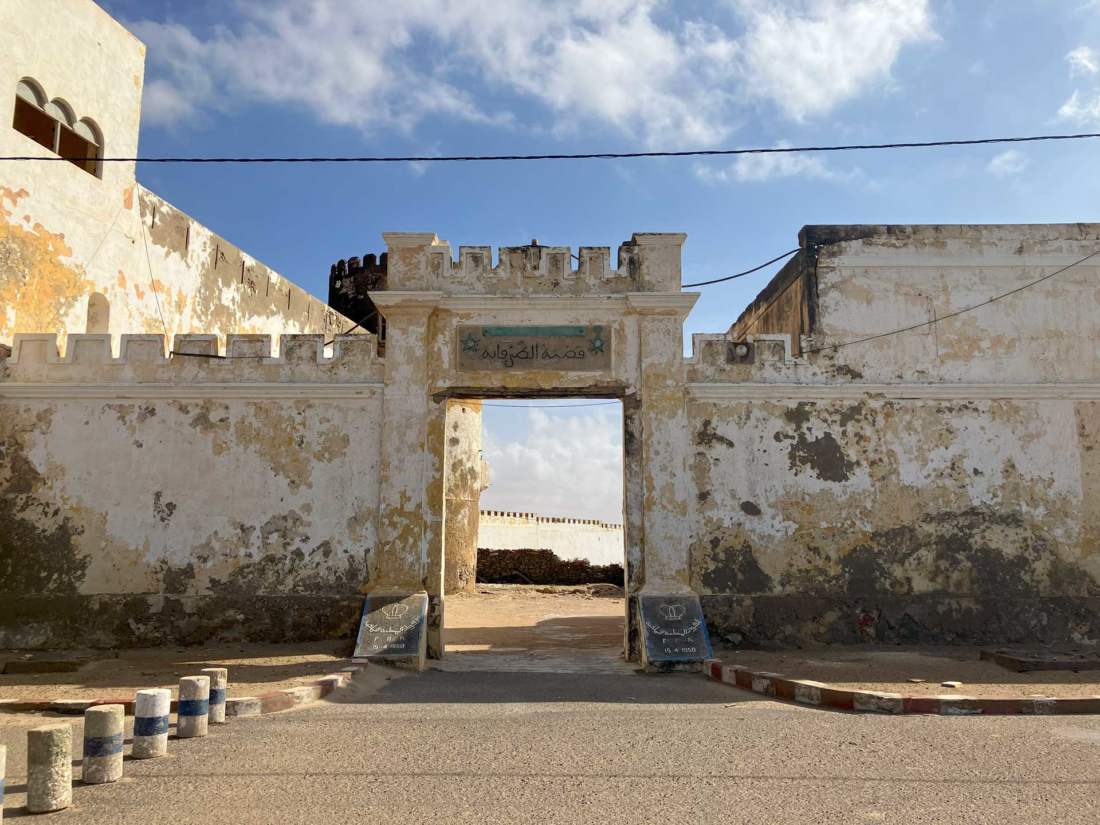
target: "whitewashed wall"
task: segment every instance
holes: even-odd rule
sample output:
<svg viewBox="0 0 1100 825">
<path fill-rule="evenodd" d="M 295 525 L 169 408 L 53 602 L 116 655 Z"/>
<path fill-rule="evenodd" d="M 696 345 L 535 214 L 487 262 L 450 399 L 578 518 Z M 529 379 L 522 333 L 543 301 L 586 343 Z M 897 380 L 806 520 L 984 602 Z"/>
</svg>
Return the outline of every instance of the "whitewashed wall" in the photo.
<svg viewBox="0 0 1100 825">
<path fill-rule="evenodd" d="M 512 513 L 482 510 L 478 533 L 478 547 L 492 550 L 513 549 L 550 549 L 560 558 L 567 560 L 579 558 L 587 560 L 596 565 L 623 564 L 623 525 L 598 521 L 549 517 L 526 513 Z"/>
</svg>

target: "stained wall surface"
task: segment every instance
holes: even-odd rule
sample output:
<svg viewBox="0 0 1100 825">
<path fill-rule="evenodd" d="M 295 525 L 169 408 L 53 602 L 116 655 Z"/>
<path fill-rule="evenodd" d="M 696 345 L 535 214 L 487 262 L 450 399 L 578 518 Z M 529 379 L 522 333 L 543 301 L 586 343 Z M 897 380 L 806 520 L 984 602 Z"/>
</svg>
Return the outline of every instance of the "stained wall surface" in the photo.
<svg viewBox="0 0 1100 825">
<path fill-rule="evenodd" d="M 109 336 L 70 335 L 64 358 L 58 359 L 53 335 L 17 339 L 13 357 L 0 366 L 0 647 L 110 646 L 197 642 L 212 638 L 288 641 L 348 635 L 358 615 L 369 555 L 376 544 L 381 382 L 372 336 L 337 340 L 334 358 L 321 358 L 323 336 L 286 336 L 280 359 L 270 358 L 271 341 L 262 335 L 230 339 L 230 360 L 175 358 L 165 362 L 160 336 L 122 337 L 123 358 L 108 359 Z M 215 339 L 182 337 L 176 349 L 209 353 Z"/>
<path fill-rule="evenodd" d="M 755 312 L 738 321 L 726 337 L 698 337 L 690 384 L 695 515 L 691 550 L 693 585 L 702 595 L 711 627 L 724 641 L 755 644 L 874 641 L 1097 642 L 1100 637 L 1100 511 L 1096 506 L 1100 414 L 1096 351 L 1100 336 L 1099 269 L 1095 258 L 999 302 L 907 332 L 860 343 L 863 338 L 947 316 L 1050 274 L 1100 249 L 1100 227 L 1074 226 L 810 227 L 803 231 L 804 257 L 817 242 L 814 281 L 787 280 L 806 291 L 788 304 L 811 306 L 815 320 L 800 327 L 803 358 L 795 357 L 790 339 L 749 332 Z M 753 345 L 750 360 L 737 360 L 735 341 Z M 797 311 L 769 321 L 782 328 Z"/>
<path fill-rule="evenodd" d="M 336 333 L 353 325 L 315 298 L 137 183 L 133 162 L 106 162 L 97 177 L 66 161 L 5 162 L 0 169 L 0 344 L 10 345 L 14 333 L 56 332 L 62 340 L 70 332 L 219 334 L 223 344 L 228 333 Z M 29 77 L 52 99 L 66 105 L 77 119 L 90 118 L 102 134 L 105 156 L 133 157 L 137 154 L 145 46 L 95 4 L 86 0 L 10 0 L 0 5 L 0 24 L 6 47 L 0 51 L 0 154 L 44 158 L 57 156 L 12 127 L 17 83 Z"/>
</svg>

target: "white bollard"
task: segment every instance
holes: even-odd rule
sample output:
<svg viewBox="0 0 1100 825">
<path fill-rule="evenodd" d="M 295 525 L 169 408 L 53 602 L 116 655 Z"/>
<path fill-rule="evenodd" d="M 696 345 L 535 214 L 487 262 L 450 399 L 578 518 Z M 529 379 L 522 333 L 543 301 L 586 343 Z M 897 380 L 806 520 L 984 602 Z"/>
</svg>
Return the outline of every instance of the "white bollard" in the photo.
<svg viewBox="0 0 1100 825">
<path fill-rule="evenodd" d="M 134 729 L 132 756 L 136 759 L 142 759 L 166 756 L 167 750 L 171 694 L 169 689 L 144 689 L 138 691 L 135 698 Z"/>
<path fill-rule="evenodd" d="M 226 724 L 226 699 L 228 680 L 228 672 L 226 668 L 215 668 L 201 669 L 200 674 L 207 676 L 210 680 L 209 707 L 209 724 Z"/>
<path fill-rule="evenodd" d="M 67 723 L 44 726 L 30 730 L 27 735 L 27 808 L 30 813 L 44 813 L 66 809 L 72 802 L 72 727 Z"/>
<path fill-rule="evenodd" d="M 83 748 L 82 779 L 85 784 L 101 784 L 115 782 L 123 777 L 123 751 L 125 710 L 122 704 L 109 704 L 90 707 L 86 710 L 84 716 L 84 739 Z"/>
<path fill-rule="evenodd" d="M 177 707 L 177 738 L 203 737 L 207 735 L 208 723 L 210 679 L 206 676 L 181 677 L 179 684 L 179 695 Z"/>
</svg>

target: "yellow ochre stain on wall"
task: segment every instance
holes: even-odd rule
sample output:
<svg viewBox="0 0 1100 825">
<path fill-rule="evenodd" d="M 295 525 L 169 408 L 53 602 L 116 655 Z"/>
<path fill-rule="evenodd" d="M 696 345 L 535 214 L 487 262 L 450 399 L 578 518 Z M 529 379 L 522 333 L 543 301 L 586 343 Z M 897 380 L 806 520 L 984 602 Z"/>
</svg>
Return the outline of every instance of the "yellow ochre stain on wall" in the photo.
<svg viewBox="0 0 1100 825">
<path fill-rule="evenodd" d="M 25 190 L 14 191 L 7 188 L 0 188 L 0 249 L 0 306 L 11 312 L 13 327 L 7 332 L 64 332 L 62 318 L 92 287 L 92 282 L 86 278 L 83 267 L 64 263 L 63 259 L 72 257 L 73 251 L 66 243 L 64 234 L 50 232 L 38 222 L 30 230 L 10 220 L 12 211 L 4 206 L 5 201 L 15 205 L 28 194 Z"/>
</svg>

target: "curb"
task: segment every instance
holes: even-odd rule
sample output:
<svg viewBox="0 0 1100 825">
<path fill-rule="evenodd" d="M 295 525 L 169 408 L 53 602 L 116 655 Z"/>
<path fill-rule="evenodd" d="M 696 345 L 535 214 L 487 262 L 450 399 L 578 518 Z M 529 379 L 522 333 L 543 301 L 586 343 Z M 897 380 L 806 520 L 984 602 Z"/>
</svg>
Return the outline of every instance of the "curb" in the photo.
<svg viewBox="0 0 1100 825">
<path fill-rule="evenodd" d="M 257 697 L 226 698 L 226 717 L 252 717 L 292 709 L 314 702 L 347 685 L 362 666 L 352 666 L 309 683 L 302 685 L 261 694 Z M 49 712 L 65 715 L 82 715 L 88 708 L 108 704 L 119 704 L 124 706 L 126 715 L 134 715 L 134 698 L 117 698 L 77 699 L 46 701 L 24 700 L 0 700 L 0 713 Z M 173 699 L 170 708 L 171 712 L 177 712 L 177 700 Z"/>
<path fill-rule="evenodd" d="M 704 661 L 703 676 L 764 696 L 819 708 L 853 712 L 898 715 L 943 715 L 947 716 L 1100 714 L 1100 696 L 1064 698 L 1039 697 L 977 698 L 957 695 L 943 696 L 905 696 L 895 693 L 853 690 L 835 687 L 826 683 L 793 678 L 765 671 L 754 671 L 738 665 L 727 665 L 717 658 Z"/>
</svg>

